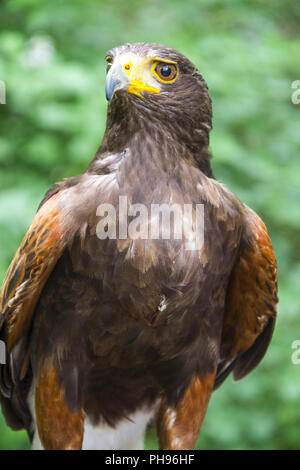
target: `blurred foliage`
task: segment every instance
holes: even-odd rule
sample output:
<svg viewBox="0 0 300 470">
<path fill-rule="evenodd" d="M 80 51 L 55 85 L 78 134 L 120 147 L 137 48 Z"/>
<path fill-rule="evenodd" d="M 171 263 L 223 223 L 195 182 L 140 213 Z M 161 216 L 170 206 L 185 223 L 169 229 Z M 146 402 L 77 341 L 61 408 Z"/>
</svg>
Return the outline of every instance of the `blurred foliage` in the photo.
<svg viewBox="0 0 300 470">
<path fill-rule="evenodd" d="M 280 313 L 273 341 L 265 359 L 257 369 L 239 384 L 233 384 L 230 379 L 213 395 L 198 444 L 199 449 L 299 449 L 300 419 L 300 367 L 291 363 L 291 343 L 300 337 L 299 287 L 300 269 L 300 132 L 299 119 L 300 107 L 291 103 L 292 82 L 300 78 L 299 32 L 300 20 L 300 3 L 292 0 L 233 0 L 229 3 L 218 0 L 154 0 L 142 2 L 137 0 L 53 0 L 2 0 L 0 8 L 0 78 L 7 86 L 6 105 L 0 105 L 0 274 L 2 279 L 45 191 L 56 181 L 83 171 L 99 145 L 105 126 L 106 104 L 104 94 L 105 65 L 104 58 L 106 50 L 121 43 L 143 41 L 159 42 L 180 50 L 196 64 L 208 83 L 214 106 L 214 127 L 211 137 L 211 148 L 214 156 L 213 165 L 216 176 L 261 216 L 268 226 L 277 256 L 279 268 Z M 0 449 L 29 448 L 25 433 L 11 431 L 0 418 Z M 146 446 L 153 449 L 157 445 L 154 432 L 150 430 Z"/>
</svg>

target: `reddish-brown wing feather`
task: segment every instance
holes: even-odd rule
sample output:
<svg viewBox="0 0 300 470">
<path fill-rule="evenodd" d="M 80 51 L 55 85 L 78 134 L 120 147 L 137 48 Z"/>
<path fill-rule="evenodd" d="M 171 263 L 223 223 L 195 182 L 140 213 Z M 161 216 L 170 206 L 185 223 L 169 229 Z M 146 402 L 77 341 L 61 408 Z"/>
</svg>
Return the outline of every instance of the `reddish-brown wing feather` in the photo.
<svg viewBox="0 0 300 470">
<path fill-rule="evenodd" d="M 221 345 L 221 359 L 217 373 L 216 386 L 220 385 L 229 373 L 233 370 L 233 375 L 236 380 L 240 379 L 250 372 L 260 362 L 266 351 L 272 336 L 277 312 L 277 269 L 275 256 L 267 230 L 261 219 L 251 211 L 241 249 L 240 255 L 233 270 L 227 292 L 226 306 Z"/>
<path fill-rule="evenodd" d="M 60 213 L 56 203 L 60 193 L 57 193 L 47 200 L 37 213 L 28 231 L 9 268 L 2 286 L 0 298 L 0 327 L 5 321 L 8 353 L 12 349 L 26 332 L 30 324 L 33 312 L 42 290 L 50 274 L 62 252 L 66 243 L 66 229 L 63 229 L 60 218 Z"/>
</svg>

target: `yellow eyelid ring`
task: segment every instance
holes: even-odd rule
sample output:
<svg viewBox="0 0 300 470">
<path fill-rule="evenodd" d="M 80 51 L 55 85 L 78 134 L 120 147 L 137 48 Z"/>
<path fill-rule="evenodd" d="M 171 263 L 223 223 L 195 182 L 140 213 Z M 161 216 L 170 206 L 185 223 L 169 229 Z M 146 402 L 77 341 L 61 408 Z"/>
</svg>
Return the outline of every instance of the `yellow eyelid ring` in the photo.
<svg viewBox="0 0 300 470">
<path fill-rule="evenodd" d="M 157 56 L 156 56 L 151 59 L 157 63 L 161 62 L 167 64 L 172 64 L 177 66 L 177 62 L 175 61 L 174 61 L 164 58 Z"/>
<path fill-rule="evenodd" d="M 177 79 L 179 75 L 179 70 L 178 65 L 176 62 L 167 60 L 165 59 L 155 58 L 153 64 L 152 68 L 151 70 L 156 79 L 160 81 L 161 83 L 168 84 L 174 83 Z M 157 74 L 156 69 L 159 64 L 166 65 L 172 65 L 176 67 L 176 73 L 173 79 L 164 79 Z"/>
</svg>

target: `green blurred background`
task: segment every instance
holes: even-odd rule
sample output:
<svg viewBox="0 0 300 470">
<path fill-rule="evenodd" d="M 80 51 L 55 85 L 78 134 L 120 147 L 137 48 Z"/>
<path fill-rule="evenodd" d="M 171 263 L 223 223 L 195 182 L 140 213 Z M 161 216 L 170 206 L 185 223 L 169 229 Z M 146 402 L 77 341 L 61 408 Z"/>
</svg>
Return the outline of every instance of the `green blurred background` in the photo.
<svg viewBox="0 0 300 470">
<path fill-rule="evenodd" d="M 2 279 L 45 191 L 56 181 L 83 171 L 99 145 L 105 126 L 106 104 L 104 93 L 105 68 L 104 55 L 109 48 L 127 42 L 147 41 L 159 42 L 177 49 L 188 56 L 198 67 L 207 81 L 213 101 L 214 128 L 210 136 L 215 175 L 262 217 L 270 232 L 279 265 L 280 314 L 273 340 L 264 361 L 252 374 L 238 384 L 233 384 L 231 378 L 213 395 L 197 448 L 213 449 L 300 449 L 300 367 L 291 363 L 292 342 L 300 338 L 299 280 L 300 276 L 300 105 L 291 104 L 292 82 L 300 79 L 300 3 L 292 0 L 233 0 L 226 2 L 215 0 L 154 0 L 150 1 L 96 0 L 2 0 L 0 8 L 0 77 L 7 85 L 6 104 L 0 105 L 0 275 Z M 11 431 L 0 417 L 0 449 L 22 449 L 30 447 L 25 433 Z M 147 448 L 156 449 L 155 433 L 149 430 Z"/>
</svg>

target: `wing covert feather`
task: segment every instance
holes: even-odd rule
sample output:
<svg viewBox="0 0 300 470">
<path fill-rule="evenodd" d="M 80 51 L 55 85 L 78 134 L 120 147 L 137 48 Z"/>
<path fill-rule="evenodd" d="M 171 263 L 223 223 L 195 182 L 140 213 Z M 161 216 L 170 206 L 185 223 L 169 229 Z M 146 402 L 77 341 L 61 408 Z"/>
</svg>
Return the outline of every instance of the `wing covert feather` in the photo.
<svg viewBox="0 0 300 470">
<path fill-rule="evenodd" d="M 57 201 L 60 193 L 56 193 L 49 199 L 48 199 L 38 211 L 15 256 L 9 268 L 3 283 L 0 296 L 0 328 L 5 324 L 7 339 L 7 348 L 9 353 L 27 331 L 30 325 L 33 313 L 41 292 L 49 276 L 66 245 L 66 229 L 63 228 L 60 218 L 60 212 L 57 206 Z"/>
</svg>

